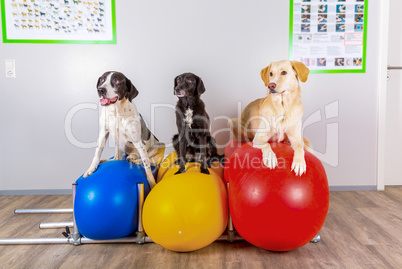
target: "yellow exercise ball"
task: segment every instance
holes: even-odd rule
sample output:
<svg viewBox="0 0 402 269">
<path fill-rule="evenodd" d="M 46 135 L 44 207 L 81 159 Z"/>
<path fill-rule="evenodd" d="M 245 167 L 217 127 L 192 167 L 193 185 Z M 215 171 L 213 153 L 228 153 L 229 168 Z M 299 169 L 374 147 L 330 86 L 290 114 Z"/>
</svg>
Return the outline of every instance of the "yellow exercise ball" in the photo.
<svg viewBox="0 0 402 269">
<path fill-rule="evenodd" d="M 200 164 L 188 163 L 186 173 L 175 175 L 174 174 L 178 169 L 178 165 L 174 165 L 174 157 L 166 158 L 169 162 L 173 161 L 173 165 L 166 169 L 161 165 L 162 172 L 164 175 L 148 195 L 144 204 L 143 211 L 143 223 L 146 234 L 156 243 L 170 250 L 180 252 L 186 252 L 198 250 L 214 242 L 226 229 L 228 218 L 228 211 L 227 192 L 223 181 L 217 173 L 210 169 L 210 175 L 200 173 Z"/>
</svg>

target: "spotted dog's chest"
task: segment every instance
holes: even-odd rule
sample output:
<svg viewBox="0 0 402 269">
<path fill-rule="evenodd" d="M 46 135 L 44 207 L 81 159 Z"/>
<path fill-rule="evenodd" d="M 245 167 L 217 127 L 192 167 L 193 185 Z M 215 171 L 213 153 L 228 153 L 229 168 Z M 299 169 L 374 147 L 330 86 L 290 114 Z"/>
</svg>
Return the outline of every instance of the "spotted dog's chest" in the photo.
<svg viewBox="0 0 402 269">
<path fill-rule="evenodd" d="M 124 148 L 126 143 L 141 140 L 141 135 L 140 116 L 133 113 L 132 109 L 128 108 L 122 108 L 120 113 L 116 113 L 111 109 L 105 109 L 103 113 L 100 120 L 103 125 L 105 129 L 116 142 L 120 148 Z M 136 112 L 136 110 L 133 111 Z"/>
<path fill-rule="evenodd" d="M 193 122 L 193 110 L 189 108 L 185 111 L 184 116 L 184 121 L 187 127 L 191 128 L 191 126 Z"/>
</svg>

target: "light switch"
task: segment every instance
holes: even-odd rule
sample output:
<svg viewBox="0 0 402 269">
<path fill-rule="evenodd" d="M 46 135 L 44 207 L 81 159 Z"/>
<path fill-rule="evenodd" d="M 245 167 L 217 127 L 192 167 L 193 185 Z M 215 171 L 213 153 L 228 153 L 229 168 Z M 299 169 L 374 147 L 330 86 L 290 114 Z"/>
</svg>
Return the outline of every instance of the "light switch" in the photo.
<svg viewBox="0 0 402 269">
<path fill-rule="evenodd" d="M 6 78 L 16 78 L 15 67 L 15 60 L 5 60 L 5 66 Z"/>
</svg>

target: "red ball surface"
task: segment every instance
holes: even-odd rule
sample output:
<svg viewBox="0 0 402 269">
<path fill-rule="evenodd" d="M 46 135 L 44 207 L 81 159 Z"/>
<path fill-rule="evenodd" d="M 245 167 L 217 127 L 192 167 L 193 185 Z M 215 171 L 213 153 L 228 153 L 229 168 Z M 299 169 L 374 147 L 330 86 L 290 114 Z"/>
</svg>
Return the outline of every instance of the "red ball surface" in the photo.
<svg viewBox="0 0 402 269">
<path fill-rule="evenodd" d="M 286 251 L 298 248 L 308 243 L 319 233 L 325 221 L 329 205 L 329 191 L 327 177 L 322 163 L 311 153 L 305 151 L 305 158 L 308 170 L 301 176 L 296 176 L 291 169 L 294 151 L 289 145 L 278 143 L 272 143 L 271 146 L 278 159 L 278 167 L 270 169 L 263 165 L 261 150 L 253 148 L 250 143 L 245 143 L 231 154 L 225 174 L 230 183 L 229 190 L 229 200 L 230 210 L 235 228 L 244 239 L 254 245 L 272 251 Z"/>
<path fill-rule="evenodd" d="M 224 174 L 225 180 L 231 182 L 237 180 L 237 178 L 242 177 L 246 173 L 262 167 L 263 165 L 261 161 L 262 154 L 260 150 L 253 148 L 253 144 L 250 142 L 238 142 L 234 139 L 227 145 L 231 147 L 227 150 L 225 147 L 225 167 Z"/>
<path fill-rule="evenodd" d="M 230 158 L 230 157 L 235 150 L 242 146 L 245 142 L 242 142 L 235 139 L 232 139 L 226 146 L 224 152 L 224 154 L 226 158 Z"/>
<path fill-rule="evenodd" d="M 244 144 L 247 142 L 242 142 L 235 139 L 232 139 L 227 145 L 225 148 L 224 152 L 225 160 L 224 175 L 223 177 L 226 182 L 230 181 L 227 179 L 232 175 L 230 175 L 233 171 L 232 169 L 228 169 L 226 168 L 231 167 L 230 160 L 231 155 Z"/>
</svg>

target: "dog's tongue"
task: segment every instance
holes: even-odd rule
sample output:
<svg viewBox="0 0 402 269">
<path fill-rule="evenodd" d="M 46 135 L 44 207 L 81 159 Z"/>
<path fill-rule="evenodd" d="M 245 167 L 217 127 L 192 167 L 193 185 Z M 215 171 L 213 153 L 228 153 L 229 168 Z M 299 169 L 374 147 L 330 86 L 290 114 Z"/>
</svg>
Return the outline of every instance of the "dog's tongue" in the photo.
<svg viewBox="0 0 402 269">
<path fill-rule="evenodd" d="M 112 99 L 102 98 L 100 100 L 101 105 L 107 105 L 111 103 L 111 102 L 115 102 L 117 101 L 117 97 L 116 97 Z"/>
<path fill-rule="evenodd" d="M 100 100 L 100 104 L 103 105 L 109 104 L 110 102 L 110 100 L 105 98 L 101 98 Z"/>
</svg>

